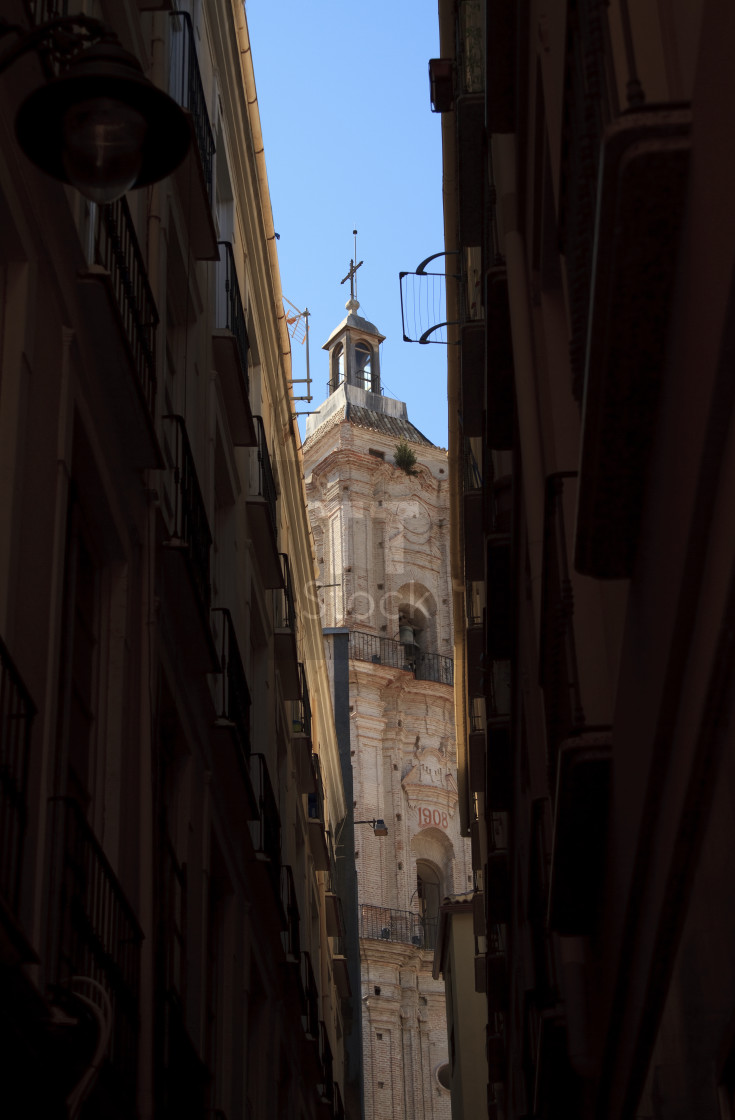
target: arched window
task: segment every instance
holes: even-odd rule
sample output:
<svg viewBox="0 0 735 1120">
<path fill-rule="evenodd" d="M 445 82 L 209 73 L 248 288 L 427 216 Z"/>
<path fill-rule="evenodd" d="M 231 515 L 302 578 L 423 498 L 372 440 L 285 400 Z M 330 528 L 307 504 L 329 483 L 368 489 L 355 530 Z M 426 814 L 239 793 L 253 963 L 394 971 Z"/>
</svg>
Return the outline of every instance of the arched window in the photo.
<svg viewBox="0 0 735 1120">
<path fill-rule="evenodd" d="M 372 389 L 372 348 L 365 341 L 359 341 L 355 347 L 355 384 L 359 387 L 371 391 Z"/>
<path fill-rule="evenodd" d="M 417 876 L 417 894 L 425 949 L 431 949 L 435 947 L 438 927 L 439 911 L 442 894 L 440 877 L 437 867 L 425 860 L 417 860 L 416 866 Z"/>
<path fill-rule="evenodd" d="M 338 386 L 344 382 L 345 378 L 345 358 L 344 349 L 341 343 L 338 343 L 332 352 L 332 363 L 330 383 L 330 391 L 334 392 Z"/>
</svg>

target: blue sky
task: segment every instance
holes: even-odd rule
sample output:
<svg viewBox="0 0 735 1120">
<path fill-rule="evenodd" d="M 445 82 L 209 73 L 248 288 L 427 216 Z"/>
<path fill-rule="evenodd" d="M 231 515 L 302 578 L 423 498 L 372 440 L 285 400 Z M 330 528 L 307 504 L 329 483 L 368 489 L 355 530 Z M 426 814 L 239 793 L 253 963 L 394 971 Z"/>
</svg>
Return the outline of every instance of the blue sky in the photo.
<svg viewBox="0 0 735 1120">
<path fill-rule="evenodd" d="M 358 228 L 357 254 L 364 262 L 357 275 L 357 293 L 362 313 L 386 336 L 381 355 L 383 391 L 407 402 L 409 419 L 436 445 L 447 444 L 446 346 L 403 343 L 398 272 L 411 270 L 443 246 L 440 117 L 430 112 L 428 60 L 439 55 L 436 0 L 310 0 L 247 0 L 246 9 L 259 103 L 284 295 L 299 308 L 310 310 L 310 357 L 314 403 L 299 403 L 299 410 L 315 407 L 326 398 L 327 364 L 322 345 L 344 316 L 350 283 L 340 285 L 354 254 L 352 230 Z M 294 377 L 305 377 L 305 347 L 293 342 Z"/>
</svg>

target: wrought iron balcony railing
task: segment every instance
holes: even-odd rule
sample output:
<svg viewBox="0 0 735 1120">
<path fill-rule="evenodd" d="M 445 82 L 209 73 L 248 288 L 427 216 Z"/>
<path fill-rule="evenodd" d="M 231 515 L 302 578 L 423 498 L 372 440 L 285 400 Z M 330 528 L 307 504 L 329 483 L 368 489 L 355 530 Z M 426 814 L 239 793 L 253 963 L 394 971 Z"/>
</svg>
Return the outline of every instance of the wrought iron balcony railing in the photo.
<svg viewBox="0 0 735 1120">
<path fill-rule="evenodd" d="M 482 490 L 483 486 L 483 477 L 482 470 L 474 451 L 473 442 L 469 437 L 465 437 L 463 445 L 463 489 L 465 494 Z"/>
<path fill-rule="evenodd" d="M 291 867 L 284 864 L 281 869 L 281 906 L 286 919 L 285 929 L 281 933 L 281 938 L 284 950 L 289 961 L 300 962 L 300 916 L 293 874 Z"/>
<path fill-rule="evenodd" d="M 409 651 L 400 642 L 362 631 L 352 630 L 349 637 L 349 659 L 372 662 L 414 673 L 417 680 L 432 681 L 452 686 L 454 677 L 453 658 L 433 653 Z"/>
<path fill-rule="evenodd" d="M 236 734 L 242 758 L 246 763 L 250 756 L 250 713 L 251 699 L 235 629 L 230 611 L 225 608 L 214 608 L 222 615 L 223 621 L 220 652 L 221 657 L 222 681 L 219 719 L 232 724 Z"/>
<path fill-rule="evenodd" d="M 212 538 L 192 451 L 183 417 L 179 415 L 169 415 L 163 418 L 173 425 L 174 434 L 172 456 L 174 489 L 173 536 L 166 544 L 170 547 L 181 548 L 187 552 L 191 574 L 201 606 L 208 619 L 211 595 L 210 572 L 210 553 Z"/>
<path fill-rule="evenodd" d="M 185 11 L 170 12 L 171 27 L 170 62 L 170 93 L 179 104 L 191 113 L 196 141 L 210 202 L 213 202 L 213 178 L 215 145 L 195 46 L 193 29 L 190 15 Z"/>
<path fill-rule="evenodd" d="M 273 593 L 274 615 L 274 629 L 296 631 L 296 613 L 289 559 L 285 553 L 281 553 L 280 558 L 283 580 L 283 587 L 274 589 Z"/>
<path fill-rule="evenodd" d="M 312 753 L 312 765 L 314 777 L 315 791 L 308 794 L 308 815 L 309 821 L 317 821 L 324 825 L 324 791 L 319 757 L 316 753 Z"/>
<path fill-rule="evenodd" d="M 0 638 L 0 895 L 13 914 L 17 916 L 18 910 L 23 851 L 27 819 L 27 788 L 31 727 L 36 708 L 4 643 Z"/>
<path fill-rule="evenodd" d="M 426 917 L 412 911 L 406 911 L 365 904 L 360 905 L 360 936 L 364 938 L 405 943 L 426 951 L 433 950 L 436 943 L 438 919 Z"/>
<path fill-rule="evenodd" d="M 308 827 L 311 853 L 314 861 L 315 869 L 321 871 L 330 871 L 330 855 L 326 825 L 324 801 L 324 790 L 319 755 L 312 753 L 312 790 L 308 794 Z"/>
<path fill-rule="evenodd" d="M 219 241 L 220 258 L 215 267 L 216 279 L 215 327 L 230 330 L 235 339 L 242 375 L 244 392 L 247 397 L 249 390 L 248 361 L 249 345 L 245 313 L 238 281 L 232 246 L 230 242 Z"/>
<path fill-rule="evenodd" d="M 294 733 L 311 737 L 312 718 L 308 687 L 304 664 L 299 661 L 300 699 L 291 702 L 292 714 L 292 729 Z"/>
<path fill-rule="evenodd" d="M 107 1056 L 121 1095 L 129 1105 L 134 1105 L 136 1097 L 139 1021 L 140 952 L 142 934 L 134 913 L 106 856 L 76 801 L 70 798 L 53 798 L 50 804 L 53 847 L 51 920 L 49 927 L 49 967 L 51 983 L 66 987 L 76 978 L 97 981 L 106 992 L 112 1007 L 112 1028 Z"/>
<path fill-rule="evenodd" d="M 267 505 L 274 534 L 277 540 L 277 528 L 278 528 L 276 507 L 277 493 L 262 417 L 257 415 L 253 417 L 255 424 L 257 444 L 257 472 L 254 480 L 255 488 L 255 496 L 264 498 Z"/>
<path fill-rule="evenodd" d="M 124 197 L 108 205 L 98 207 L 94 231 L 94 261 L 109 273 L 115 301 L 137 379 L 139 389 L 151 420 L 155 421 L 156 380 L 156 334 L 159 318 L 144 262 L 127 202 Z"/>
<path fill-rule="evenodd" d="M 301 978 L 304 997 L 304 1008 L 302 1016 L 302 1023 L 307 1039 L 317 1042 L 319 1035 L 319 995 L 309 953 L 302 950 L 301 957 Z"/>
<path fill-rule="evenodd" d="M 333 1058 L 326 1025 L 322 1020 L 319 1025 L 320 1058 L 322 1070 L 322 1079 L 319 1086 L 319 1092 L 322 1102 L 332 1105 L 334 1101 L 334 1081 Z"/>
<path fill-rule="evenodd" d="M 187 992 L 187 905 L 188 897 L 187 866 L 179 861 L 167 828 L 164 822 L 161 835 L 160 856 L 160 873 L 158 899 L 158 920 L 161 939 L 161 972 L 159 979 L 163 984 L 167 996 L 184 1013 L 186 1008 Z"/>
<path fill-rule="evenodd" d="M 258 806 L 258 819 L 249 822 L 252 842 L 257 857 L 268 864 L 268 872 L 276 897 L 280 899 L 281 843 L 281 825 L 277 802 L 271 782 L 266 759 L 263 754 L 251 754 L 250 763 L 251 776 Z"/>
<path fill-rule="evenodd" d="M 31 21 L 37 26 L 48 22 L 52 19 L 59 16 L 67 15 L 69 11 L 69 0 L 26 0 L 26 5 Z"/>
</svg>

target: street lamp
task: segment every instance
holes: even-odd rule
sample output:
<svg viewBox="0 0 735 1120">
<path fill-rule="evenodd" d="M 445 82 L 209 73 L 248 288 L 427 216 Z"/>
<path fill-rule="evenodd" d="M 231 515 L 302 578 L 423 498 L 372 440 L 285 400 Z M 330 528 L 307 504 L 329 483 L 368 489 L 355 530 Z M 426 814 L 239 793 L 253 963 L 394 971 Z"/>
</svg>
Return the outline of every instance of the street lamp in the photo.
<svg viewBox="0 0 735 1120">
<path fill-rule="evenodd" d="M 113 32 L 99 21 L 81 14 L 58 17 L 30 31 L 0 20 L 0 40 L 14 32 L 21 37 L 0 58 L 0 74 L 25 54 L 45 50 L 60 68 L 59 75 L 32 92 L 18 109 L 15 125 L 17 141 L 28 158 L 47 174 L 74 187 L 93 202 L 108 203 L 120 198 L 127 190 L 146 186 L 169 175 L 185 157 L 191 139 L 188 119 L 178 104 L 146 78 L 136 57 L 122 48 Z"/>
<path fill-rule="evenodd" d="M 372 826 L 376 837 L 384 837 L 388 835 L 388 830 L 383 819 L 377 818 L 378 819 L 363 820 L 359 820 L 352 822 L 356 825 L 361 824 L 368 824 Z"/>
</svg>

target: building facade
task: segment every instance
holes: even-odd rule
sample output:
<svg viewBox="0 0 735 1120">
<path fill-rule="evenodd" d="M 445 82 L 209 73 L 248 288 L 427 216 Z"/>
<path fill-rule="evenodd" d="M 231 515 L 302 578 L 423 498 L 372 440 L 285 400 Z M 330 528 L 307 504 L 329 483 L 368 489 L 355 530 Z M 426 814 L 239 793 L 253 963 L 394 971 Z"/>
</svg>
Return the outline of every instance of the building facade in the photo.
<svg viewBox="0 0 735 1120">
<path fill-rule="evenodd" d="M 484 990 L 476 981 L 476 930 L 478 919 L 475 912 L 481 896 L 473 890 L 462 894 L 448 897 L 442 902 L 434 960 L 434 977 L 441 976 L 445 984 L 449 1047 L 452 1120 L 468 1120 L 483 1115 L 486 1109 L 488 1074 L 485 1047 L 485 1028 L 487 1009 Z"/>
<path fill-rule="evenodd" d="M 430 61 L 432 108 L 442 114 L 448 341 L 459 810 L 463 833 L 471 833 L 478 894 L 477 975 L 487 997 L 488 1116 L 508 1118 L 730 1118 L 733 1114 L 733 871 L 732 618 L 735 550 L 731 524 L 733 400 L 731 371 L 735 237 L 730 202 L 735 170 L 728 137 L 735 111 L 735 81 L 729 55 L 735 29 L 733 7 L 718 0 L 646 4 L 619 0 L 524 4 L 440 0 L 441 58 Z"/>
<path fill-rule="evenodd" d="M 54 56 L 30 53 L 1 78 L 0 240 L 0 1111 L 3 1116 L 329 1118 L 344 1116 L 344 1042 L 348 1019 L 349 978 L 329 837 L 347 812 L 320 624 L 305 599 L 315 573 L 290 379 L 291 369 L 247 25 L 241 2 L 91 1 L 78 6 L 108 24 L 151 79 L 184 109 L 192 135 L 188 156 L 173 176 L 100 206 L 31 167 L 13 139 L 14 112 L 27 92 L 53 75 Z M 23 34 L 68 10 L 56 0 L 7 0 L 2 13 Z"/>
<path fill-rule="evenodd" d="M 348 660 L 350 739 L 360 944 L 365 1117 L 369 1120 L 388 1120 L 396 1117 L 449 1118 L 450 1104 L 446 1075 L 447 1047 L 443 984 L 432 977 L 432 963 L 441 899 L 472 884 L 468 844 L 460 835 L 457 799 L 453 701 L 451 585 L 448 550 L 448 472 L 446 451 L 432 445 L 409 421 L 404 403 L 382 395 L 379 368 L 381 333 L 361 315 L 354 296 L 347 304 L 347 315 L 325 343 L 330 370 L 329 397 L 308 420 L 304 450 L 308 502 L 320 578 L 314 598 L 329 630 L 346 635 L 344 657 Z"/>
</svg>

